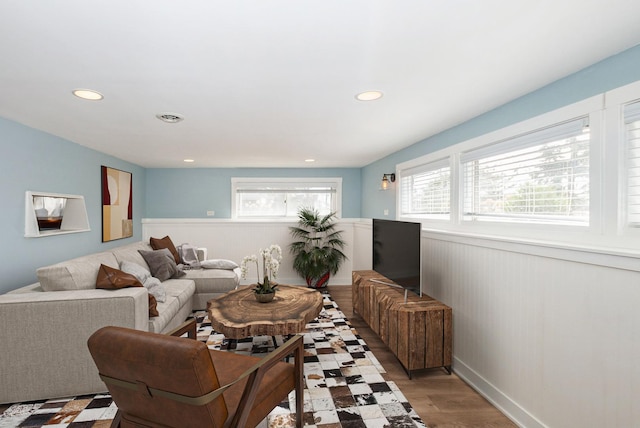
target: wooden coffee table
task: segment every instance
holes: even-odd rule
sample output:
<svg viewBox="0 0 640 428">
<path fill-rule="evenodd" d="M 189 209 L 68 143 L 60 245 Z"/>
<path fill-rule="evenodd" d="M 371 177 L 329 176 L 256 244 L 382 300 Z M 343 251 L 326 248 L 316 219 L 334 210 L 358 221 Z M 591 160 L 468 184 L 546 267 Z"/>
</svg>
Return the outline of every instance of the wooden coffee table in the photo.
<svg viewBox="0 0 640 428">
<path fill-rule="evenodd" d="M 241 287 L 209 301 L 207 307 L 208 313 L 214 330 L 232 339 L 238 339 L 251 336 L 264 335 L 272 336 L 293 334 L 303 331 L 307 323 L 317 317 L 323 306 L 322 294 L 318 291 L 300 286 L 281 285 L 277 287 L 276 295 L 273 300 L 267 303 L 259 303 L 255 298 L 252 286 Z"/>
</svg>

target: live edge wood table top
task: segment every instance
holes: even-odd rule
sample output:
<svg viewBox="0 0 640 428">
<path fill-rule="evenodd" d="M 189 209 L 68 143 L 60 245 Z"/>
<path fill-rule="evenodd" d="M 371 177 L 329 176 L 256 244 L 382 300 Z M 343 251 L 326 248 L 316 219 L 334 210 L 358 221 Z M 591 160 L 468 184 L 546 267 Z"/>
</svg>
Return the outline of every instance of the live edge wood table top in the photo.
<svg viewBox="0 0 640 428">
<path fill-rule="evenodd" d="M 213 329 L 231 339 L 238 339 L 251 336 L 264 335 L 272 336 L 293 334 L 303 331 L 307 323 L 317 317 L 323 306 L 322 294 L 318 291 L 300 286 L 292 286 L 279 284 L 273 301 L 266 303 L 259 303 L 255 298 L 252 286 L 245 286 L 208 301 L 208 313 Z"/>
</svg>

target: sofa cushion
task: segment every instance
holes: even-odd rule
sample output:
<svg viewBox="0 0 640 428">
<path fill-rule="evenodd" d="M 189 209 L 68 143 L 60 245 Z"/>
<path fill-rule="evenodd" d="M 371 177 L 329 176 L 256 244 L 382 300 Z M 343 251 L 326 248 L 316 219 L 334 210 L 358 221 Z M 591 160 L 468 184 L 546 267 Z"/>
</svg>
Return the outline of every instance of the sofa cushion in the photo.
<svg viewBox="0 0 640 428">
<path fill-rule="evenodd" d="M 152 275 L 163 282 L 171 278 L 179 278 L 185 275 L 185 274 L 176 264 L 173 257 L 168 249 L 162 249 L 158 250 L 147 251 L 139 250 L 139 252 L 146 261 Z"/>
<path fill-rule="evenodd" d="M 202 294 L 219 293 L 225 293 L 236 288 L 238 286 L 241 273 L 239 267 L 233 270 L 219 269 L 193 269 L 185 271 L 186 275 L 185 278 L 194 280 L 195 283 L 196 293 Z"/>
<path fill-rule="evenodd" d="M 179 302 L 180 306 L 183 306 L 191 303 L 191 297 L 195 292 L 195 285 L 193 281 L 185 279 L 171 279 L 165 282 L 167 293 L 168 299 L 170 296 L 177 297 Z"/>
<path fill-rule="evenodd" d="M 118 269 L 119 265 L 115 256 L 110 252 L 101 252 L 84 256 L 48 266 L 39 268 L 36 271 L 38 279 L 44 291 L 56 291 L 90 289 L 95 289 L 97 276 L 100 265 L 104 265 Z"/>
<path fill-rule="evenodd" d="M 185 320 L 191 311 L 192 299 L 195 289 L 194 281 L 183 279 L 170 279 L 164 283 L 167 294 L 165 303 L 158 303 L 158 311 L 160 315 L 157 317 L 149 319 L 149 331 L 159 333 L 166 331 L 171 322 L 175 321 L 178 323 L 174 327 Z"/>
<path fill-rule="evenodd" d="M 169 250 L 174 258 L 175 264 L 180 264 L 182 261 L 180 255 L 172 241 L 168 235 L 162 238 L 156 238 L 150 237 L 150 245 L 154 250 L 167 249 Z"/>
</svg>

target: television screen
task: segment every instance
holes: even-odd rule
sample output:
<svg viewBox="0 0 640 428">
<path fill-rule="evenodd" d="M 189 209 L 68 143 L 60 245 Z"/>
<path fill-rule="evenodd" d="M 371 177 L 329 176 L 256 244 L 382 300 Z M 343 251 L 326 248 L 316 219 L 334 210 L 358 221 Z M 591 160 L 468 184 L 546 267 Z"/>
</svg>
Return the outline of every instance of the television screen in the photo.
<svg viewBox="0 0 640 428">
<path fill-rule="evenodd" d="M 373 270 L 391 280 L 395 283 L 421 296 L 421 223 L 396 221 L 392 220 L 373 219 Z"/>
</svg>

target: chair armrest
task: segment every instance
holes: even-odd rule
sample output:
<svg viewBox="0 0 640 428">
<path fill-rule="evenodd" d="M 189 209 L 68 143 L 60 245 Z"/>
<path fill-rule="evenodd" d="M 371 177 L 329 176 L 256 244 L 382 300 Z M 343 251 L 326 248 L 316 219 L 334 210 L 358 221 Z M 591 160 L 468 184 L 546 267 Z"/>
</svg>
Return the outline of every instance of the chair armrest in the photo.
<svg viewBox="0 0 640 428">
<path fill-rule="evenodd" d="M 184 322 L 182 324 L 166 333 L 167 335 L 180 337 L 187 333 L 187 337 L 191 339 L 197 339 L 196 322 L 195 318 L 191 318 L 191 319 Z"/>
</svg>

